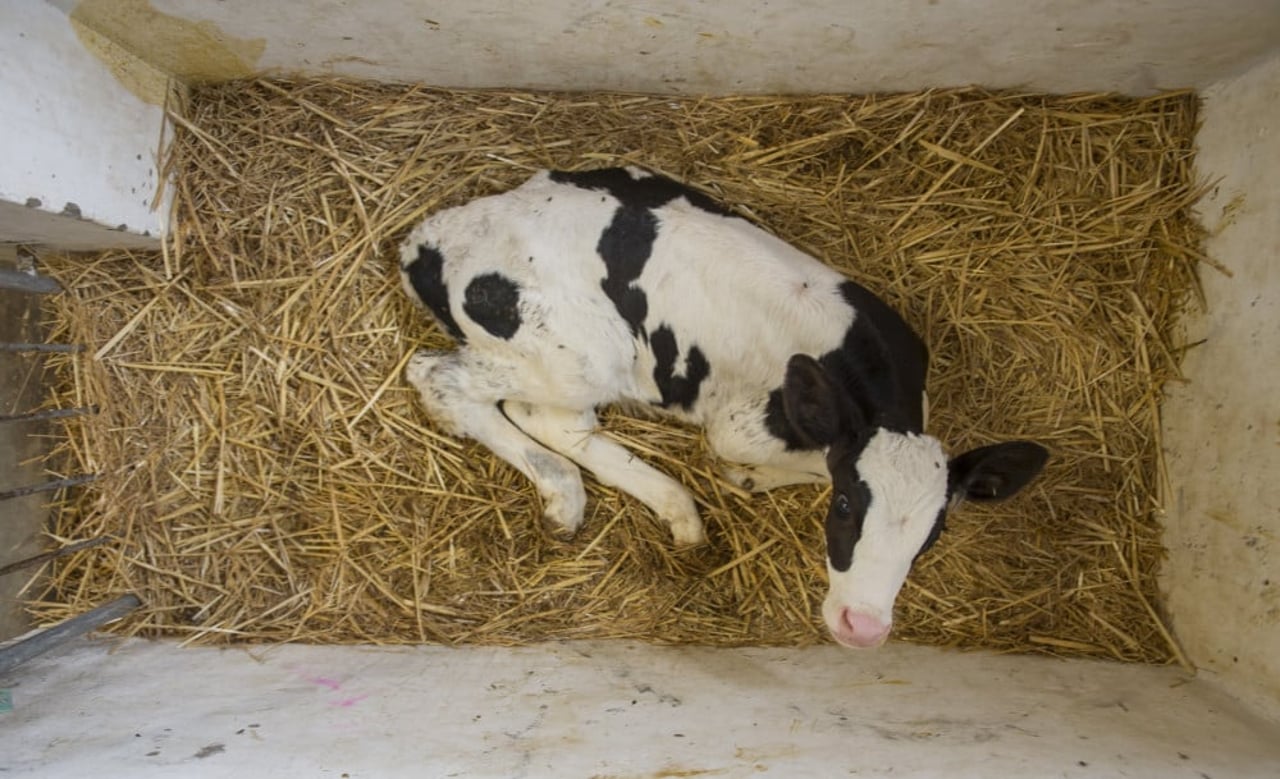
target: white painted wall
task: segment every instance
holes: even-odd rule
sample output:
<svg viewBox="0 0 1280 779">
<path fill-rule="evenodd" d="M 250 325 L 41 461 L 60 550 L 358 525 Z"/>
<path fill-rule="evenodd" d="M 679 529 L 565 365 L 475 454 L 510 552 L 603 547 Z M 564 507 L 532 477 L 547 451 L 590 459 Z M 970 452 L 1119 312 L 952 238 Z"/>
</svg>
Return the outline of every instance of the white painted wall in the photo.
<svg viewBox="0 0 1280 779">
<path fill-rule="evenodd" d="M 0 242 L 41 243 L 71 249 L 117 246 L 159 246 L 155 238 L 163 229 L 162 213 L 149 208 L 157 188 L 156 155 L 159 149 L 162 113 L 158 106 L 145 103 L 125 88 L 99 60 L 86 51 L 63 12 L 41 0 L 8 0 L 0 4 L 0 145 Z"/>
<path fill-rule="evenodd" d="M 1188 341 L 1205 341 L 1187 355 L 1183 368 L 1190 383 L 1173 386 L 1162 413 L 1171 488 L 1165 538 L 1170 553 L 1161 579 L 1176 632 L 1196 664 L 1236 695 L 1280 718 L 1280 393 L 1280 167 L 1280 55 L 1241 76 L 1207 89 L 1197 162 L 1203 176 L 1219 180 L 1198 209 L 1212 234 L 1206 251 L 1231 271 L 1231 277 L 1206 269 L 1201 273 L 1208 314 L 1188 320 Z"/>
<path fill-rule="evenodd" d="M 1205 685 L 1184 681 L 1176 669 L 957 653 L 898 644 L 864 654 L 831 646 L 803 650 L 666 648 L 611 642 L 547 645 L 525 649 L 466 648 L 368 649 L 294 646 L 223 651 L 132 641 L 111 652 L 92 643 L 37 660 L 0 685 L 11 688 L 14 712 L 0 715 L 0 769 L 5 775 L 63 779 L 87 777 L 486 777 L 623 778 L 700 776 L 802 779 L 851 776 L 946 779 L 1141 777 L 1274 779 L 1280 766 L 1280 742 L 1266 726 Z"/>
<path fill-rule="evenodd" d="M 220 0 L 152 0 L 159 12 L 212 23 L 230 39 L 265 43 L 257 69 L 428 83 L 441 86 L 600 89 L 691 93 L 831 91 L 857 93 L 916 89 L 977 83 L 993 87 L 1029 86 L 1046 91 L 1109 90 L 1143 94 L 1156 88 L 1205 87 L 1257 59 L 1280 40 L 1280 6 L 1273 0 L 1148 0 L 1128 3 L 1091 0 L 652 0 L 641 1 L 555 0 L 523 3 L 499 0 L 423 4 L 420 0 Z M 148 33 L 154 25 L 133 25 L 127 32 L 141 49 L 164 47 Z M 204 51 L 190 51 L 194 73 L 204 66 Z M 85 0 L 54 0 L 68 9 Z M 117 6 L 137 6 L 138 0 L 114 0 Z"/>
</svg>

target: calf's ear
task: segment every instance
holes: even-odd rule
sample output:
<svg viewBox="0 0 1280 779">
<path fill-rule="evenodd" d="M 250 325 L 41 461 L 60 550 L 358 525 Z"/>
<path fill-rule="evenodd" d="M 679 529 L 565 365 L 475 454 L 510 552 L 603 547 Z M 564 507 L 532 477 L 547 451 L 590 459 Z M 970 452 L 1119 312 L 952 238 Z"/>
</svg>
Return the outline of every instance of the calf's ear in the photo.
<svg viewBox="0 0 1280 779">
<path fill-rule="evenodd" d="M 788 361 L 783 388 L 783 405 L 788 422 L 799 437 L 809 446 L 816 449 L 830 446 L 853 421 L 848 418 L 853 412 L 851 405 L 826 371 L 814 358 L 797 353 Z"/>
<path fill-rule="evenodd" d="M 977 448 L 951 459 L 949 466 L 949 493 L 953 499 L 961 498 L 979 501 L 995 501 L 1013 496 L 1033 480 L 1041 471 L 1048 459 L 1048 451 L 1038 444 L 1027 441 L 1014 441 Z"/>
</svg>

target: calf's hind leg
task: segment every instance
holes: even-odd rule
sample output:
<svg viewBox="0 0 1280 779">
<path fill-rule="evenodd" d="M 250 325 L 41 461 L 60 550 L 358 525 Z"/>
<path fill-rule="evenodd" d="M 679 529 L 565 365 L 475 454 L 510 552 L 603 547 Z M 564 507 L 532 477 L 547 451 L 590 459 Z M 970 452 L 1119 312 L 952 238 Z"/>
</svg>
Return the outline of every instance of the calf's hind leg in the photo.
<svg viewBox="0 0 1280 779">
<path fill-rule="evenodd" d="M 585 494 L 580 471 L 570 460 L 537 443 L 508 420 L 498 407 L 502 397 L 502 372 L 492 366 L 478 363 L 467 351 L 435 352 L 422 350 L 415 353 L 410 359 L 405 371 L 406 378 L 419 392 L 423 404 L 431 417 L 452 433 L 476 440 L 533 482 L 543 501 L 545 518 L 554 533 L 571 536 L 582 523 L 585 504 Z"/>
<path fill-rule="evenodd" d="M 670 526 L 675 542 L 682 545 L 700 544 L 705 538 L 703 526 L 691 494 L 679 482 L 652 467 L 621 446 L 596 432 L 597 419 L 593 410 L 577 411 L 520 402 L 506 401 L 502 407 L 508 418 L 529 436 L 571 459 L 594 474 L 601 483 L 615 487 L 633 496 L 651 508 L 659 518 Z"/>
</svg>

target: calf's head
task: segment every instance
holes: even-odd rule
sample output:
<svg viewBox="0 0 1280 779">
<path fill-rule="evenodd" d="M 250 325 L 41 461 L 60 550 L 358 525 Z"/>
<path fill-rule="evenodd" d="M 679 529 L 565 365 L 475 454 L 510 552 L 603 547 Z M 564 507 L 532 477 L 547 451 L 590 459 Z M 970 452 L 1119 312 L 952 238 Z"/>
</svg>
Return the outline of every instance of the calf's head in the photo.
<svg viewBox="0 0 1280 779">
<path fill-rule="evenodd" d="M 894 602 L 915 559 L 935 542 L 943 528 L 947 510 L 961 500 L 998 501 L 1016 494 L 1040 472 L 1048 457 L 1046 449 L 1032 442 L 1016 441 L 978 448 L 948 460 L 938 439 L 919 433 L 905 432 L 905 426 L 892 423 L 893 414 L 872 418 L 849 387 L 841 387 L 816 360 L 800 354 L 790 359 L 782 394 L 788 422 L 808 445 L 826 450 L 833 496 L 825 523 L 829 590 L 823 606 L 824 619 L 836 641 L 850 647 L 880 646 L 891 631 Z"/>
</svg>

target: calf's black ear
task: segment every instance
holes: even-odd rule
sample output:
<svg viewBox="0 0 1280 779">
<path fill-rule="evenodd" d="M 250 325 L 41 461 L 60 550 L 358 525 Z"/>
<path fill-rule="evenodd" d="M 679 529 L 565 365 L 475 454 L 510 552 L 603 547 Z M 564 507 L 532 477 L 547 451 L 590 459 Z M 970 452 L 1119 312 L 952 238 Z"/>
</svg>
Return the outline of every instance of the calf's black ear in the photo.
<svg viewBox="0 0 1280 779">
<path fill-rule="evenodd" d="M 1033 480 L 1041 471 L 1048 459 L 1048 451 L 1038 444 L 1027 441 L 1014 441 L 977 448 L 951 459 L 949 466 L 949 492 L 952 498 L 961 498 L 979 501 L 1001 500 L 1013 496 Z"/>
<path fill-rule="evenodd" d="M 848 417 L 852 412 L 850 404 L 824 368 L 814 358 L 797 353 L 788 362 L 783 388 L 783 405 L 787 420 L 799 438 L 812 448 L 823 448 L 832 444 L 851 421 Z"/>
</svg>

